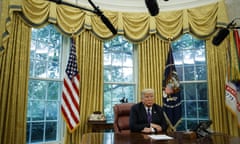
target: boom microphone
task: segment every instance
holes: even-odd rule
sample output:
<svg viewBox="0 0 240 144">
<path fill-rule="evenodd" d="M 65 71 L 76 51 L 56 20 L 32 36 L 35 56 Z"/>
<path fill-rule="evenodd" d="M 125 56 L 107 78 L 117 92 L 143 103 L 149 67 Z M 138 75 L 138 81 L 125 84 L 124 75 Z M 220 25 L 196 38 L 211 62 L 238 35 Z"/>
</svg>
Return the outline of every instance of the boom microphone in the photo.
<svg viewBox="0 0 240 144">
<path fill-rule="evenodd" d="M 229 30 L 226 28 L 222 28 L 224 29 L 219 30 L 218 34 L 213 38 L 212 43 L 217 46 L 226 38 L 229 33 Z"/>
<path fill-rule="evenodd" d="M 159 13 L 159 9 L 158 4 L 156 0 L 145 0 L 145 3 L 147 7 L 149 12 L 151 15 L 151 16 L 155 16 Z"/>
<path fill-rule="evenodd" d="M 115 28 L 114 28 L 112 24 L 105 15 L 100 15 L 100 17 L 103 22 L 114 35 L 118 33 L 117 32 Z"/>
<path fill-rule="evenodd" d="M 99 17 L 100 15 L 100 17 L 102 21 L 107 27 L 114 35 L 118 33 L 117 32 L 113 25 L 112 24 L 109 20 L 104 14 L 103 16 L 103 12 L 90 0 L 87 1 L 92 5 L 93 9 L 94 7 L 94 11 Z"/>
<path fill-rule="evenodd" d="M 48 0 L 54 2 L 58 4 L 61 4 L 62 1 L 60 0 Z"/>
<path fill-rule="evenodd" d="M 228 36 L 229 32 L 229 30 L 227 29 L 234 27 L 235 23 L 233 22 L 236 20 L 232 20 L 227 26 L 228 27 L 220 29 L 216 36 L 213 38 L 212 43 L 217 46 Z"/>
</svg>

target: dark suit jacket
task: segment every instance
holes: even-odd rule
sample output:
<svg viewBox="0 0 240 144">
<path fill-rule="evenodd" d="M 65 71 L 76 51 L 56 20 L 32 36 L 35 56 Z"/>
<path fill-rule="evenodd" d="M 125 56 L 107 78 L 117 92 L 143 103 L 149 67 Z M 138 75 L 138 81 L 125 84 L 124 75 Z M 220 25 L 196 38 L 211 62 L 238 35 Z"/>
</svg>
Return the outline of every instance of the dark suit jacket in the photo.
<svg viewBox="0 0 240 144">
<path fill-rule="evenodd" d="M 130 124 L 130 128 L 132 132 L 142 132 L 140 131 L 144 129 L 144 127 L 150 127 L 149 123 L 148 125 L 147 114 L 144 105 L 142 102 L 136 104 L 131 107 L 130 116 L 130 120 L 129 118 Z M 156 104 L 153 104 L 152 109 L 152 123 L 160 125 L 162 128 L 163 132 L 166 132 L 167 127 L 168 127 L 167 123 L 163 114 L 163 110 L 162 107 Z"/>
</svg>

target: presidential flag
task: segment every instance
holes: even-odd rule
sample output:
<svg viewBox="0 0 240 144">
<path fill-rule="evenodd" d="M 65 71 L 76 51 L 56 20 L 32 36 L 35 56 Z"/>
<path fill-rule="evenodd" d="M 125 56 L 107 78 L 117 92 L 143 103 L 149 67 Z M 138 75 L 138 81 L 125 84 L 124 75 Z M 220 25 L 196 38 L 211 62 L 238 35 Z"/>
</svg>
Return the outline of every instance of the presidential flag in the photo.
<svg viewBox="0 0 240 144">
<path fill-rule="evenodd" d="M 72 37 L 71 39 L 71 43 L 70 52 L 67 65 L 65 72 L 63 84 L 62 98 L 61 101 L 61 111 L 69 131 L 72 132 L 77 128 L 80 123 L 80 108 L 79 85 L 80 78 L 77 65 L 77 60 L 75 44 L 75 43 Z"/>
<path fill-rule="evenodd" d="M 226 104 L 227 107 L 237 119 L 238 121 L 238 125 L 240 128 L 240 80 L 236 81 L 230 81 L 226 82 L 225 90 L 226 102 L 225 100 Z"/>
<path fill-rule="evenodd" d="M 228 50 L 227 60 L 228 60 L 226 81 L 225 90 L 225 100 L 226 106 L 231 113 L 235 116 L 238 121 L 238 125 L 240 128 L 240 81 L 239 76 L 240 76 L 239 72 L 240 66 L 240 38 L 238 30 L 233 30 L 233 37 L 230 37 L 230 45 L 232 45 L 228 48 L 232 48 L 233 51 L 236 50 L 236 52 L 231 53 L 231 50 Z M 235 63 L 236 65 L 236 66 L 234 65 Z"/>
<path fill-rule="evenodd" d="M 181 107 L 180 88 L 180 83 L 178 77 L 178 76 L 174 62 L 172 51 L 171 47 L 168 54 L 168 56 L 165 67 L 163 82 L 163 108 L 165 113 L 165 117 L 170 126 L 171 130 L 176 131 L 176 127 L 177 127 L 181 120 Z"/>
</svg>

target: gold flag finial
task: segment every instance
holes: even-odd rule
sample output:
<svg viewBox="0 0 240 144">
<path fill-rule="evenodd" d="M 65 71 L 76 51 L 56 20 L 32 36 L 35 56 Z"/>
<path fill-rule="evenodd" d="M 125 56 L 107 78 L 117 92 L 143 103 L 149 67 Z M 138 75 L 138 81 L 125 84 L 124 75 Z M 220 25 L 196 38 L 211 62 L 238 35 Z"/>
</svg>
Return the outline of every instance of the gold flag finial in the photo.
<svg viewBox="0 0 240 144">
<path fill-rule="evenodd" d="M 171 35 L 169 35 L 168 40 L 170 43 L 173 39 L 173 36 Z"/>
</svg>

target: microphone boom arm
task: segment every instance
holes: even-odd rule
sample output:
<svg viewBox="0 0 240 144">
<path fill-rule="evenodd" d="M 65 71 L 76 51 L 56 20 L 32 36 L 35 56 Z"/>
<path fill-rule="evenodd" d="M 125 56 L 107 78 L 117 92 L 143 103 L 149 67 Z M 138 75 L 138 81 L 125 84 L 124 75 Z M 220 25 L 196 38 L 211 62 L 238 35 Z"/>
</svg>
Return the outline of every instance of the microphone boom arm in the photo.
<svg viewBox="0 0 240 144">
<path fill-rule="evenodd" d="M 79 6 L 66 2 L 65 2 L 61 0 L 48 0 L 54 2 L 58 4 L 62 4 L 76 8 L 87 11 L 94 13 L 99 16 L 100 16 L 100 17 L 102 21 L 106 26 L 114 35 L 117 34 L 117 30 L 115 29 L 111 23 L 107 18 L 108 17 L 104 16 L 102 11 L 90 0 L 87 1 L 92 5 L 92 6 L 94 9 L 94 10 L 86 8 Z"/>
<path fill-rule="evenodd" d="M 236 20 L 239 20 L 240 22 L 240 18 L 235 18 L 227 25 L 227 29 L 240 29 L 240 26 L 235 26 L 237 25 Z"/>
<path fill-rule="evenodd" d="M 62 4 L 76 8 L 87 11 L 94 13 L 97 13 L 93 10 L 89 9 L 79 6 L 73 4 L 60 0 L 48 0 L 54 2 L 58 4 Z"/>
<path fill-rule="evenodd" d="M 99 9 L 99 7 L 94 4 L 91 0 L 88 0 L 88 1 L 94 9 L 94 13 L 95 13 L 99 16 L 101 16 L 103 12 Z"/>
</svg>

